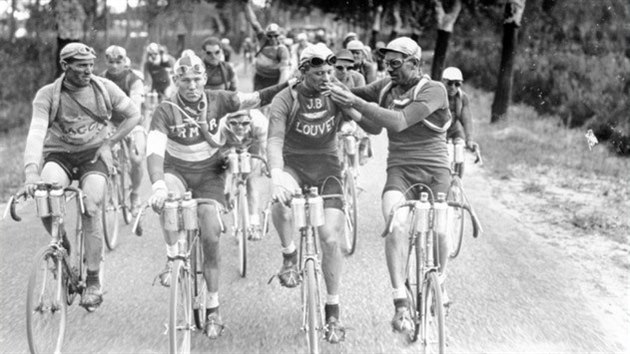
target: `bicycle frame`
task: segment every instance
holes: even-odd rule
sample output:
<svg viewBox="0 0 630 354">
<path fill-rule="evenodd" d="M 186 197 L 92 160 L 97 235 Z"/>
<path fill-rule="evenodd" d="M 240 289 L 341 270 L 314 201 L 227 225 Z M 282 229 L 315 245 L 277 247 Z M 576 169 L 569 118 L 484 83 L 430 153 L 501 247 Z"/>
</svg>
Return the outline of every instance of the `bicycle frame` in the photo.
<svg viewBox="0 0 630 354">
<path fill-rule="evenodd" d="M 342 156 L 341 160 L 342 166 L 342 176 L 349 171 L 351 171 L 352 175 L 355 179 L 355 181 L 358 176 L 359 166 L 359 140 L 354 134 L 350 133 L 338 133 L 339 145 Z"/>
</svg>

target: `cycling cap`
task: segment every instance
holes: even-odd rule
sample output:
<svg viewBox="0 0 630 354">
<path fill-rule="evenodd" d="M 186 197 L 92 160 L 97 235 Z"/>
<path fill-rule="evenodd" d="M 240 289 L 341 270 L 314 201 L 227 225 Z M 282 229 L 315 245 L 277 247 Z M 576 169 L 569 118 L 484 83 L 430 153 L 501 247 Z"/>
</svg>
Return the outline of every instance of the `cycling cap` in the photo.
<svg viewBox="0 0 630 354">
<path fill-rule="evenodd" d="M 341 49 L 336 53 L 337 61 L 342 60 L 354 63 L 354 57 L 351 52 L 347 49 Z"/>
<path fill-rule="evenodd" d="M 205 73 L 205 66 L 203 62 L 199 57 L 194 54 L 190 55 L 184 56 L 177 60 L 174 66 L 174 71 L 175 75 L 182 75 L 190 71 L 196 74 L 201 74 Z"/>
<path fill-rule="evenodd" d="M 377 43 L 376 41 L 375 48 L 378 50 L 382 48 L 385 48 L 386 46 L 384 42 L 382 41 L 378 41 Z"/>
<path fill-rule="evenodd" d="M 363 50 L 364 48 L 364 46 L 362 42 L 358 40 L 353 40 L 347 43 L 346 49 L 351 50 Z"/>
<path fill-rule="evenodd" d="M 395 39 L 388 43 L 386 47 L 379 49 L 379 52 L 384 55 L 387 52 L 395 52 L 405 54 L 403 55 L 414 57 L 421 60 L 421 48 L 415 41 L 408 37 L 400 37 Z"/>
<path fill-rule="evenodd" d="M 65 61 L 68 59 L 84 60 L 95 59 L 96 57 L 94 50 L 90 47 L 82 43 L 77 42 L 73 42 L 68 44 L 61 49 L 60 54 L 60 61 Z"/>
<path fill-rule="evenodd" d="M 446 80 L 455 81 L 463 81 L 463 77 L 462 73 L 458 68 L 454 67 L 449 67 L 445 69 L 444 70 L 442 74 L 442 79 Z"/>
<path fill-rule="evenodd" d="M 298 41 L 307 41 L 307 37 L 306 33 L 302 33 L 304 32 L 297 34 L 296 39 Z"/>
<path fill-rule="evenodd" d="M 230 44 L 230 40 L 227 38 L 222 38 L 220 42 L 224 45 L 228 45 Z"/>
<path fill-rule="evenodd" d="M 322 63 L 325 62 L 332 64 L 331 59 L 334 58 L 334 53 L 323 43 L 317 43 L 319 44 L 310 45 L 305 48 L 302 52 L 300 56 L 299 67 L 306 63 L 310 62 L 314 59 L 319 59 Z"/>
<path fill-rule="evenodd" d="M 280 29 L 280 27 L 275 23 L 271 23 L 266 27 L 265 32 L 266 35 L 279 35 Z"/>
<path fill-rule="evenodd" d="M 107 48 L 105 52 L 107 58 L 110 59 L 123 59 L 127 57 L 127 55 L 126 50 L 122 47 L 114 45 L 112 45 Z"/>
<path fill-rule="evenodd" d="M 345 42 L 347 40 L 351 38 L 355 39 L 357 38 L 357 34 L 354 32 L 348 32 L 344 37 L 343 41 Z"/>
<path fill-rule="evenodd" d="M 196 55 L 194 51 L 191 49 L 186 49 L 181 53 L 180 58 L 182 58 L 186 56 L 194 56 Z"/>
<path fill-rule="evenodd" d="M 147 53 L 154 54 L 158 54 L 159 52 L 159 45 L 156 43 L 150 43 L 147 48 Z"/>
</svg>

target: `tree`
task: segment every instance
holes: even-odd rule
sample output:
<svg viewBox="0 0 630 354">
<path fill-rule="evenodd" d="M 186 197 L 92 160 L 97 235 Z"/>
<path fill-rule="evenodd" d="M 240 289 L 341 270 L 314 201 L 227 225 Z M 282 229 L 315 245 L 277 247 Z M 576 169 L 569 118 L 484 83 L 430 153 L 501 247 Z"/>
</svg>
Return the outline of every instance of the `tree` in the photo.
<svg viewBox="0 0 630 354">
<path fill-rule="evenodd" d="M 446 12 L 441 0 L 435 0 L 434 5 L 437 21 L 437 35 L 431 71 L 431 77 L 435 80 L 440 80 L 442 71 L 443 70 L 450 37 L 457 19 L 461 10 L 462 6 L 461 0 L 456 0 L 448 12 Z"/>
<path fill-rule="evenodd" d="M 525 0 L 508 0 L 505 5 L 504 10 L 503 35 L 502 46 L 501 61 L 495 95 L 491 111 L 491 123 L 495 123 L 504 119 L 508 109 L 511 97 L 513 82 L 513 72 L 514 60 L 516 52 L 518 29 L 521 25 L 521 21 L 525 6 Z"/>
</svg>

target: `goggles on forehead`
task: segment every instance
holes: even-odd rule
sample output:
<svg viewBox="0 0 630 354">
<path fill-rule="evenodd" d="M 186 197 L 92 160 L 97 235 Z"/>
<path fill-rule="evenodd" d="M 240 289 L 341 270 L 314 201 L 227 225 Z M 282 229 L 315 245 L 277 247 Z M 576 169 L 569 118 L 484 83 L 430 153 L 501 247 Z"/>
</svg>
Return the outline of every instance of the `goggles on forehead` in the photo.
<svg viewBox="0 0 630 354">
<path fill-rule="evenodd" d="M 301 64 L 303 65 L 308 63 L 309 65 L 317 67 L 318 66 L 325 65 L 323 64 L 334 65 L 337 61 L 337 59 L 335 55 L 330 55 L 325 59 L 323 59 L 319 57 L 313 57 L 306 61 Z"/>
<path fill-rule="evenodd" d="M 174 70 L 175 74 L 178 75 L 183 75 L 189 72 L 191 72 L 195 74 L 201 74 L 205 73 L 205 67 L 201 64 L 193 64 L 192 66 L 180 64 L 180 65 L 176 66 Z"/>
</svg>

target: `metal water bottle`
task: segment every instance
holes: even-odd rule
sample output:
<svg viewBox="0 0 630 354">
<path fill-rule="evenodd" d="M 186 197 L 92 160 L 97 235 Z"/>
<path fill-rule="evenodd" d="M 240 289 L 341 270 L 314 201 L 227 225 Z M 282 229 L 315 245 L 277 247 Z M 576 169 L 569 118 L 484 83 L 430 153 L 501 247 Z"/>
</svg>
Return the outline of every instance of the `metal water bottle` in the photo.
<svg viewBox="0 0 630 354">
<path fill-rule="evenodd" d="M 352 155 L 356 154 L 356 140 L 354 136 L 348 135 L 344 137 L 344 146 L 346 153 L 347 154 Z"/>
<path fill-rule="evenodd" d="M 415 211 L 416 215 L 416 220 L 415 231 L 419 233 L 426 233 L 429 229 L 429 216 L 431 205 L 428 200 L 428 193 L 422 192 L 420 195 L 420 201 L 416 205 Z"/>
<path fill-rule="evenodd" d="M 52 187 L 49 193 L 49 203 L 50 211 L 53 216 L 61 216 L 65 215 L 66 208 L 64 190 L 61 186 L 57 185 Z"/>
<path fill-rule="evenodd" d="M 295 227 L 300 228 L 305 227 L 306 225 L 305 204 L 305 200 L 303 196 L 299 193 L 295 193 L 291 201 L 291 206 L 293 217 Z"/>
<path fill-rule="evenodd" d="M 51 215 L 48 200 L 48 191 L 45 186 L 41 186 L 36 189 L 34 193 L 34 197 L 36 202 L 38 217 L 47 217 Z"/>
<path fill-rule="evenodd" d="M 185 230 L 194 230 L 198 229 L 197 205 L 197 201 L 194 199 L 192 199 L 192 192 L 188 191 L 184 193 L 184 197 L 181 203 L 182 211 L 182 217 Z"/>
<path fill-rule="evenodd" d="M 460 163 L 464 162 L 464 142 L 460 140 L 459 140 L 455 143 L 454 148 L 454 162 L 456 163 Z"/>
<path fill-rule="evenodd" d="M 231 149 L 229 153 L 228 154 L 228 168 L 229 172 L 235 174 L 239 172 L 239 162 L 238 155 L 235 150 L 236 149 Z"/>
<path fill-rule="evenodd" d="M 447 143 L 448 160 L 450 164 L 451 163 L 454 161 L 454 145 L 451 139 Z"/>
<path fill-rule="evenodd" d="M 324 224 L 325 220 L 323 204 L 323 198 L 318 195 L 317 187 L 311 187 L 309 191 L 310 194 L 309 199 L 309 204 L 310 224 L 313 226 L 320 226 Z"/>
<path fill-rule="evenodd" d="M 251 171 L 251 155 L 249 152 L 245 151 L 240 154 L 239 163 L 239 167 L 240 173 L 250 173 Z"/>
<path fill-rule="evenodd" d="M 162 216 L 164 223 L 164 229 L 168 231 L 179 231 L 179 217 L 178 212 L 179 202 L 175 199 L 175 195 L 173 192 L 169 192 L 168 198 L 165 202 L 162 214 Z"/>
<path fill-rule="evenodd" d="M 446 234 L 448 221 L 447 214 L 448 205 L 445 200 L 445 193 L 437 193 L 437 199 L 433 206 L 434 210 L 434 230 L 439 234 Z"/>
</svg>

